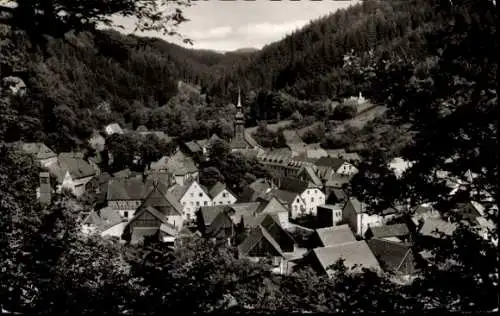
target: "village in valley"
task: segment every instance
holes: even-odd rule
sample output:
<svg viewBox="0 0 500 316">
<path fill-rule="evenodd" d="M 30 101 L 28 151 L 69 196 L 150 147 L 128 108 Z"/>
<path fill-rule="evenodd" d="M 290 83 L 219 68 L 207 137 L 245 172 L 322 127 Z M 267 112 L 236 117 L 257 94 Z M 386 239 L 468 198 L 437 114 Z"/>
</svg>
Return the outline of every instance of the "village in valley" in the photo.
<svg viewBox="0 0 500 316">
<path fill-rule="evenodd" d="M 119 243 L 140 245 L 148 239 L 153 238 L 175 249 L 185 238 L 201 238 L 230 247 L 239 259 L 270 263 L 273 272 L 287 275 L 302 267 L 309 267 L 322 275 L 331 275 L 333 265 L 342 260 L 347 267 L 372 269 L 380 273 L 388 273 L 396 282 L 409 282 L 419 273 L 418 262 L 425 262 L 426 251 L 416 252 L 412 244 L 417 240 L 439 241 L 441 233 L 451 235 L 457 225 L 434 210 L 431 202 L 413 208 L 410 222 L 402 217 L 405 204 L 373 214 L 367 204 L 360 202 L 359 197 L 349 195 L 347 188 L 362 159 L 359 154 L 341 149 L 325 150 L 318 144 L 305 144 L 295 130 L 283 131 L 287 148 L 262 148 L 245 126 L 244 105 L 239 94 L 234 119 L 234 135 L 228 143 L 215 134 L 206 139 L 179 142 L 162 132 L 148 130 L 143 126 L 133 130 L 126 130 L 116 123 L 105 126 L 101 131 L 95 131 L 88 144 L 96 151 L 93 156 L 83 153 L 56 153 L 42 143 L 16 143 L 15 148 L 33 156 L 45 171 L 40 173 L 39 199 L 41 203 L 50 203 L 52 194 L 64 190 L 78 199 L 90 195 L 94 197 L 90 210 L 81 219 L 81 232 L 85 235 L 97 234 L 106 239 Z M 113 153 L 106 151 L 106 138 L 114 134 L 155 135 L 171 144 L 173 150 L 148 166 L 143 173 L 126 169 L 110 173 L 103 171 L 102 156 L 106 154 L 111 162 Z M 217 180 L 208 187 L 200 183 L 200 163 L 208 159 L 214 146 L 225 146 L 234 154 L 255 159 L 271 176 L 257 179 L 247 184 L 237 193 L 225 183 Z M 486 231 L 493 224 L 484 218 L 484 206 L 473 200 L 462 205 L 456 210 Z M 411 163 L 396 157 L 387 163 L 396 174 L 401 174 Z M 366 100 L 361 96 L 352 98 L 364 104 Z M 469 171 L 464 177 L 474 177 Z"/>
</svg>

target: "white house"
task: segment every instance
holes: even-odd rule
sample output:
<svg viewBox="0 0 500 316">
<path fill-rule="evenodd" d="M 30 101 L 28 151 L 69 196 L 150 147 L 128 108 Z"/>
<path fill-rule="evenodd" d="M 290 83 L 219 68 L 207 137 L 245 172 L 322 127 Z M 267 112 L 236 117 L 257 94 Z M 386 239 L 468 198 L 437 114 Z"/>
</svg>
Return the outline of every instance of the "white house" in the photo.
<svg viewBox="0 0 500 316">
<path fill-rule="evenodd" d="M 326 198 L 325 194 L 321 191 L 320 186 L 315 184 L 311 182 L 307 182 L 296 179 L 290 178 L 285 178 L 281 184 L 280 189 L 295 193 L 299 195 L 302 200 L 304 204 L 305 209 L 304 214 L 316 215 L 317 210 L 317 206 L 325 204 L 325 200 Z"/>
<path fill-rule="evenodd" d="M 196 219 L 196 213 L 201 206 L 212 206 L 212 201 L 205 188 L 200 185 L 197 181 L 193 181 L 184 185 L 175 185 L 169 189 L 169 193 L 173 195 L 182 206 L 183 216 L 185 220 L 190 221 Z"/>
<path fill-rule="evenodd" d="M 279 202 L 287 207 L 289 214 L 289 218 L 295 218 L 306 214 L 306 205 L 304 201 L 301 197 L 299 193 L 293 192 L 288 191 L 279 189 L 280 190 L 274 190 L 268 193 L 270 197 L 271 196 L 276 198 Z"/>
<path fill-rule="evenodd" d="M 230 205 L 236 203 L 237 199 L 235 195 L 229 191 L 223 183 L 217 182 L 209 191 L 208 193 L 212 200 L 212 205 Z"/>
<path fill-rule="evenodd" d="M 355 175 L 358 171 L 356 167 L 345 159 L 330 157 L 322 157 L 315 162 L 315 166 L 319 177 L 326 180 L 332 176 L 332 174 L 336 174 L 346 176 L 351 176 Z"/>
<path fill-rule="evenodd" d="M 256 213 L 267 214 L 274 214 L 278 217 L 280 224 L 283 228 L 288 228 L 290 223 L 289 222 L 289 215 L 288 208 L 273 195 L 269 201 L 262 203 L 256 211 Z"/>
<path fill-rule="evenodd" d="M 355 198 L 349 198 L 349 199 L 344 206 L 342 213 L 343 221 L 347 222 L 351 228 L 354 233 L 359 236 L 364 236 L 368 228 L 369 227 L 383 226 L 390 218 L 393 218 L 397 215 L 398 211 L 394 209 L 388 209 L 384 211 L 382 215 L 374 214 L 368 214 L 367 209 L 367 205 L 359 201 Z"/>
</svg>

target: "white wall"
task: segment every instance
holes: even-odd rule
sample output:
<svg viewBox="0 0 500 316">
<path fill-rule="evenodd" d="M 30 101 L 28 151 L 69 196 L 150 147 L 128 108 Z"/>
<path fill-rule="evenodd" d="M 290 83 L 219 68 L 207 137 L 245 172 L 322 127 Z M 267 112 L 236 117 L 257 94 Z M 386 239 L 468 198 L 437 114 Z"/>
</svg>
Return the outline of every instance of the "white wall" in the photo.
<svg viewBox="0 0 500 316">
<path fill-rule="evenodd" d="M 356 174 L 358 171 L 356 167 L 349 163 L 344 163 L 340 168 L 336 170 L 336 173 L 342 175 L 348 176 Z"/>
<path fill-rule="evenodd" d="M 196 211 L 202 206 L 212 206 L 212 200 L 205 191 L 201 188 L 197 182 L 193 182 L 189 188 L 181 199 L 180 202 L 183 207 L 184 219 L 189 220 L 195 219 Z"/>
<path fill-rule="evenodd" d="M 236 203 L 237 200 L 235 196 L 232 195 L 229 191 L 225 190 L 224 190 L 218 194 L 218 195 L 214 197 L 212 201 L 212 205 L 230 205 Z"/>
<path fill-rule="evenodd" d="M 304 201 L 305 205 L 305 213 L 308 214 L 316 215 L 317 213 L 317 206 L 325 204 L 325 194 L 319 189 L 306 189 L 301 195 L 301 197 Z"/>
</svg>

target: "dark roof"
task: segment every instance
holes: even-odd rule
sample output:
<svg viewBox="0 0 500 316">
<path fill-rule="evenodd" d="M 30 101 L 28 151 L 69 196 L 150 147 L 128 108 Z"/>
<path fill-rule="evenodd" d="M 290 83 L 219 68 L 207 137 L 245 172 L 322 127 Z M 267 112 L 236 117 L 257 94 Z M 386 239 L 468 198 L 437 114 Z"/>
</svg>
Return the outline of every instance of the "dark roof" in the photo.
<svg viewBox="0 0 500 316">
<path fill-rule="evenodd" d="M 346 243 L 349 242 L 357 241 L 349 226 L 346 224 L 344 225 L 317 229 L 316 232 L 324 248 L 325 247 Z"/>
<path fill-rule="evenodd" d="M 366 204 L 359 201 L 357 198 L 352 197 L 346 202 L 352 205 L 354 209 L 357 214 L 365 213 L 366 211 Z"/>
<path fill-rule="evenodd" d="M 342 201 L 347 199 L 348 197 L 344 190 L 335 188 L 333 190 L 332 188 L 331 194 L 335 197 L 337 201 Z"/>
<path fill-rule="evenodd" d="M 294 192 L 283 190 L 279 189 L 281 190 L 275 190 L 270 193 L 270 196 L 273 196 L 277 198 L 280 202 L 285 204 L 287 205 L 292 203 L 297 196 L 299 196 L 299 194 Z"/>
<path fill-rule="evenodd" d="M 154 186 L 151 191 L 146 197 L 142 204 L 139 208 L 139 210 L 146 207 L 152 207 L 160 212 L 165 216 L 172 215 L 182 215 L 183 208 L 176 199 L 172 195 L 167 192 L 165 193 L 161 190 L 160 186 Z"/>
<path fill-rule="evenodd" d="M 212 186 L 208 193 L 211 198 L 213 198 L 217 196 L 219 194 L 226 189 L 226 188 L 225 184 L 221 183 L 222 182 L 218 182 Z"/>
<path fill-rule="evenodd" d="M 229 206 L 225 205 L 218 205 L 214 206 L 201 206 L 200 208 L 200 212 L 202 220 L 205 226 L 209 226 L 212 222 L 219 214 L 220 213 L 226 210 L 229 210 Z"/>
<path fill-rule="evenodd" d="M 300 175 L 304 175 L 308 181 L 315 185 L 316 186 L 320 187 L 323 185 L 321 180 L 311 166 L 304 166 L 299 170 L 298 174 Z"/>
<path fill-rule="evenodd" d="M 306 189 L 311 188 L 317 188 L 319 187 L 310 182 L 302 181 L 298 179 L 292 178 L 284 178 L 281 182 L 281 184 L 280 189 L 300 194 L 302 194 Z"/>
<path fill-rule="evenodd" d="M 54 174 L 58 179 L 61 183 L 67 171 L 73 179 L 78 179 L 95 176 L 96 172 L 90 163 L 89 163 L 82 158 L 80 158 L 77 156 L 73 156 L 61 154 L 58 158 L 58 162 L 54 164 L 51 164 L 48 168 L 52 174 Z"/>
<path fill-rule="evenodd" d="M 243 216 L 248 216 L 248 215 L 252 216 L 256 214 L 258 207 L 259 209 L 260 203 L 258 202 L 246 202 L 244 203 L 238 203 L 230 205 L 229 206 L 229 207 L 232 211 L 232 215 L 230 216 L 234 223 L 240 223 Z"/>
<path fill-rule="evenodd" d="M 287 212 L 287 207 L 280 202 L 276 197 L 272 196 L 268 201 L 262 201 L 256 211 L 256 213 L 260 213 L 264 211 L 265 209 L 266 213 L 270 213 Z"/>
<path fill-rule="evenodd" d="M 144 183 L 141 179 L 137 178 L 132 178 L 128 179 L 113 179 L 109 180 L 108 184 L 107 201 L 122 200 L 141 200 L 145 197 L 146 191 L 146 187 Z"/>
<path fill-rule="evenodd" d="M 339 158 L 327 157 L 321 157 L 314 163 L 318 166 L 327 167 L 333 168 L 332 169 L 336 170 L 342 166 L 344 164 L 345 160 Z"/>
<path fill-rule="evenodd" d="M 397 237 L 405 236 L 409 234 L 410 233 L 408 228 L 406 224 L 402 223 L 400 224 L 386 225 L 375 227 L 371 227 L 369 228 L 375 238 Z"/>
<path fill-rule="evenodd" d="M 251 230 L 247 237 L 243 241 L 238 247 L 239 256 L 247 256 L 250 251 L 263 239 L 267 241 L 274 249 L 276 253 L 284 257 L 283 251 L 279 245 L 276 241 L 266 230 L 266 229 L 259 225 Z"/>
<path fill-rule="evenodd" d="M 185 194 L 189 188 L 191 186 L 192 182 L 189 182 L 183 185 L 177 184 L 168 189 L 168 192 L 178 201 L 180 201 Z"/>
<path fill-rule="evenodd" d="M 386 271 L 398 271 L 400 268 L 403 262 L 408 256 L 412 254 L 412 250 L 411 245 L 397 242 L 374 238 L 367 241 L 367 243 L 373 253 L 379 262 L 382 268 Z M 412 266 L 411 270 L 415 270 L 416 262 L 413 260 L 408 261 Z"/>
</svg>

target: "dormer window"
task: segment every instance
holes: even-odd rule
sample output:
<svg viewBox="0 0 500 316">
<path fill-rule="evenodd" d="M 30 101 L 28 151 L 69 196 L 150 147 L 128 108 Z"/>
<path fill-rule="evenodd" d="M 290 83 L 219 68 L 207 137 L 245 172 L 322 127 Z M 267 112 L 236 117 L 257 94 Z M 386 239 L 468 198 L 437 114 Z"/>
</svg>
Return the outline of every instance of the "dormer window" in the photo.
<svg viewBox="0 0 500 316">
<path fill-rule="evenodd" d="M 222 197 L 226 198 L 225 197 L 227 196 L 225 192 L 222 194 Z"/>
</svg>

